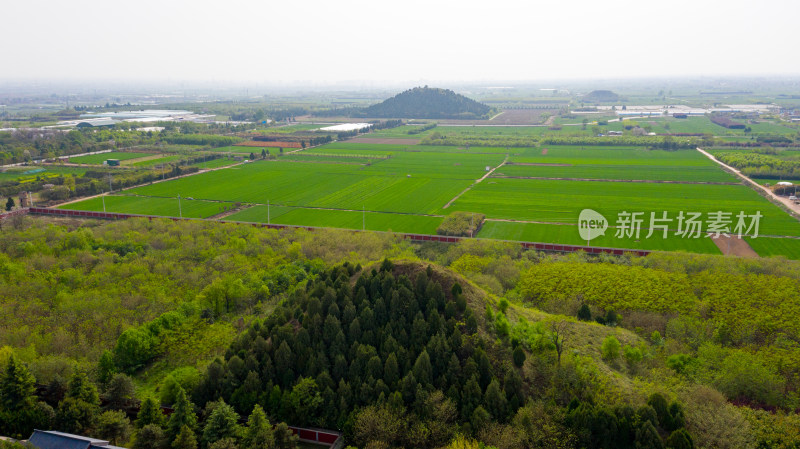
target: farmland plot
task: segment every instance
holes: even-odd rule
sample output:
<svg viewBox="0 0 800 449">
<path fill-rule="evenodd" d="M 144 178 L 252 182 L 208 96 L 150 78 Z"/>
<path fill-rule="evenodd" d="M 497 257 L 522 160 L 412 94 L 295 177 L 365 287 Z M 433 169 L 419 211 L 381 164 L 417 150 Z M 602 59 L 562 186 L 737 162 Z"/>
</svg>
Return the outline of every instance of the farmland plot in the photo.
<svg viewBox="0 0 800 449">
<path fill-rule="evenodd" d="M 424 147 L 399 146 L 338 142 L 271 160 L 255 162 L 132 189 L 128 193 L 152 197 L 125 199 L 129 203 L 112 206 L 122 212 L 175 216 L 177 195 L 227 203 L 240 202 L 253 205 L 231 216 L 231 220 L 267 222 L 266 203 L 270 202 L 270 222 L 283 224 L 361 229 L 366 209 L 366 229 L 433 234 L 443 215 L 458 211 L 486 213 L 488 220 L 479 236 L 492 238 L 583 245 L 576 224 L 581 209 L 593 209 L 603 214 L 613 227 L 620 212 L 643 212 L 644 221 L 640 237 L 614 238 L 615 228 L 609 228 L 604 236 L 591 241 L 596 246 L 719 253 L 711 239 L 646 238 L 650 212 L 666 212 L 674 220 L 679 212 L 700 212 L 704 221 L 710 212 L 762 213 L 759 234 L 800 236 L 800 223 L 743 185 L 691 184 L 687 182 L 731 182 L 731 177 L 694 151 L 663 152 L 633 148 L 554 146 L 522 148 L 475 154 L 454 151 L 454 147 Z M 596 181 L 489 178 L 474 184 L 487 170 L 500 165 L 508 153 L 514 165 L 503 165 L 494 175 L 506 175 L 579 178 L 671 180 L 679 183 L 641 183 Z M 187 209 L 184 216 L 210 216 L 219 212 L 220 204 L 210 203 L 197 210 Z M 78 203 L 83 210 L 103 210 L 97 199 Z M 780 253 L 776 243 L 761 252 Z M 462 192 L 462 196 L 445 210 L 444 206 Z M 563 173 L 573 176 L 548 176 L 544 174 Z"/>
<path fill-rule="evenodd" d="M 735 215 L 741 211 L 747 214 L 761 213 L 763 217 L 760 221 L 760 234 L 800 236 L 800 223 L 747 187 L 740 185 L 709 185 L 630 183 L 579 181 L 562 181 L 515 179 L 489 179 L 473 188 L 453 204 L 450 209 L 481 212 L 492 218 L 558 223 L 576 223 L 581 209 L 592 209 L 601 213 L 613 223 L 620 212 L 643 212 L 648 219 L 651 211 L 657 214 L 666 211 L 673 219 L 680 212 L 702 212 L 704 219 L 709 212 L 724 211 Z"/>
<path fill-rule="evenodd" d="M 479 233 L 478 238 L 486 238 L 559 244 L 586 246 L 588 242 L 581 239 L 577 227 L 572 225 L 528 223 L 497 221 L 487 221 Z M 710 237 L 690 238 L 673 237 L 665 239 L 661 238 L 645 238 L 646 232 L 639 239 L 631 238 L 615 238 L 613 229 L 608 229 L 605 235 L 592 239 L 588 246 L 597 247 L 607 247 L 646 250 L 671 251 L 682 251 L 712 254 L 720 254 L 719 250 Z"/>
<path fill-rule="evenodd" d="M 105 153 L 88 155 L 69 158 L 69 162 L 77 164 L 82 164 L 99 165 L 109 159 L 117 159 L 122 161 L 152 156 L 154 154 L 148 153 L 126 152 L 111 152 Z"/>
<path fill-rule="evenodd" d="M 100 197 L 93 198 L 80 202 L 66 205 L 60 208 L 75 210 L 103 211 L 103 202 L 105 202 L 105 210 L 108 212 L 128 214 L 157 215 L 175 217 L 181 216 L 195 218 L 206 218 L 222 212 L 222 204 L 214 202 L 199 201 L 182 198 L 180 202 L 180 210 L 177 197 L 171 198 L 154 198 L 130 196 L 107 195 L 104 200 Z"/>
<path fill-rule="evenodd" d="M 405 214 L 351 211 L 281 207 L 269 207 L 269 223 L 303 226 L 322 227 L 331 227 L 349 229 L 361 229 L 363 225 L 367 230 L 425 234 L 435 234 L 437 226 L 441 223 L 442 217 Z M 266 223 L 268 219 L 267 206 L 260 205 L 251 207 L 230 216 L 226 220 L 257 222 Z"/>
<path fill-rule="evenodd" d="M 602 148 L 565 146 L 545 146 L 538 153 L 530 151 L 520 156 L 511 156 L 509 165 L 505 166 L 494 176 L 586 179 L 633 180 L 654 180 L 696 182 L 737 182 L 737 178 L 720 169 L 719 166 L 695 150 L 668 151 L 639 148 L 622 148 L 606 147 Z"/>
</svg>

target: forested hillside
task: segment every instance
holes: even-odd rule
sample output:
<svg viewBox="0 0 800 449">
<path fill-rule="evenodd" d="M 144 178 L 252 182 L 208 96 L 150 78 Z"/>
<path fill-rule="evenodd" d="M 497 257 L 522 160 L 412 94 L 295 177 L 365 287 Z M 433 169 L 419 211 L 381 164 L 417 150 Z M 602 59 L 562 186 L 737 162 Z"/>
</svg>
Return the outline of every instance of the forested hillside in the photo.
<svg viewBox="0 0 800 449">
<path fill-rule="evenodd" d="M 348 445 L 359 448 L 418 447 L 479 448 L 793 448 L 800 444 L 799 402 L 800 348 L 796 315 L 800 307 L 800 264 L 783 259 L 755 260 L 679 254 L 654 254 L 647 257 L 604 257 L 545 255 L 509 243 L 471 240 L 456 244 L 412 244 L 389 235 L 275 230 L 212 223 L 135 220 L 116 222 L 70 222 L 26 217 L 3 224 L 0 253 L 0 435 L 27 437 L 34 427 L 82 433 L 137 448 L 188 447 L 295 447 L 284 423 L 342 430 Z M 173 407 L 175 414 L 164 420 L 157 404 Z"/>
<path fill-rule="evenodd" d="M 474 119 L 483 117 L 489 113 L 489 107 L 450 90 L 435 88 L 418 87 L 405 91 L 378 104 L 370 106 L 363 111 L 365 117 L 388 118 L 444 119 Z"/>
</svg>

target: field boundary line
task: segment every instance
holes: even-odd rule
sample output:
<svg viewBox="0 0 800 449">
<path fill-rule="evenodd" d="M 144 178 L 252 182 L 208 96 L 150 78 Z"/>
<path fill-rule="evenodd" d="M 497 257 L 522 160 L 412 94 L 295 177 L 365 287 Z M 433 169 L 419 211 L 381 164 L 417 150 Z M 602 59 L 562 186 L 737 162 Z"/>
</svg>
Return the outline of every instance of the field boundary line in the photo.
<svg viewBox="0 0 800 449">
<path fill-rule="evenodd" d="M 473 187 L 481 182 L 487 178 L 497 170 L 508 162 L 510 155 L 506 154 L 504 160 L 497 166 L 493 168 L 489 171 L 483 176 L 474 182 L 469 186 L 449 201 L 442 209 L 446 209 L 454 202 L 467 192 Z"/>
</svg>

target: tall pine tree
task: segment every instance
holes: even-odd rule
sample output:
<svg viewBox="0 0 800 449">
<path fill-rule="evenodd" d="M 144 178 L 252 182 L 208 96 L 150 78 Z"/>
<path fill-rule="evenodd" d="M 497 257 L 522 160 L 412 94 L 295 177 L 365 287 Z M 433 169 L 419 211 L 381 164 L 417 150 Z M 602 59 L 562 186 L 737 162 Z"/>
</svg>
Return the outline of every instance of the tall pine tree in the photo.
<svg viewBox="0 0 800 449">
<path fill-rule="evenodd" d="M 194 409 L 194 405 L 189 401 L 183 388 L 179 388 L 177 394 L 173 412 L 169 420 L 167 428 L 167 437 L 170 442 L 175 442 L 178 436 L 183 430 L 184 426 L 192 432 L 192 438 L 194 438 L 193 430 L 197 423 L 197 418 Z M 184 440 L 188 441 L 188 437 L 184 434 Z"/>
</svg>

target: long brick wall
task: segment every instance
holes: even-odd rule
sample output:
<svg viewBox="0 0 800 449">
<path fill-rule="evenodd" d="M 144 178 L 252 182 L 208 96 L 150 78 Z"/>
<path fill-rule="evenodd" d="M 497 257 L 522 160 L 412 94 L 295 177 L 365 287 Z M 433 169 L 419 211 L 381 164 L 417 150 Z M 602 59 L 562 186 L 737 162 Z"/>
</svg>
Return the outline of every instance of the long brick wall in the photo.
<svg viewBox="0 0 800 449">
<path fill-rule="evenodd" d="M 73 210 L 32 207 L 26 210 L 26 213 L 41 215 L 82 218 L 118 220 L 138 217 L 151 219 L 156 218 L 167 218 L 173 220 L 194 220 L 205 221 L 207 220 L 195 218 L 163 217 L 159 216 Z M 513 241 L 528 249 L 532 249 L 540 251 L 565 253 L 583 251 L 589 254 L 608 254 L 617 255 L 632 254 L 642 256 L 648 255 L 651 251 L 603 247 L 598 247 L 532 242 L 525 242 Z M 431 235 L 400 233 L 393 233 L 398 236 L 405 239 L 422 242 L 427 241 L 449 243 L 456 243 L 469 237 L 462 237 Z M 221 220 L 213 220 L 217 222 L 238 224 L 275 229 L 300 228 L 312 231 L 320 228 L 300 226 L 231 221 Z M 353 230 L 353 232 L 365 232 L 358 230 Z M 366 231 L 370 233 L 379 231 Z"/>
</svg>

